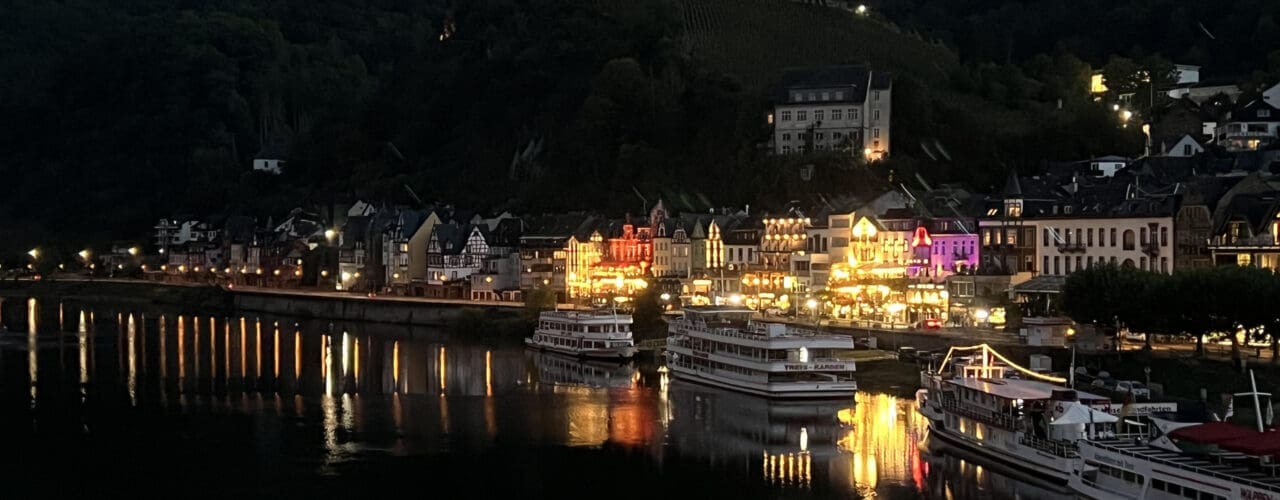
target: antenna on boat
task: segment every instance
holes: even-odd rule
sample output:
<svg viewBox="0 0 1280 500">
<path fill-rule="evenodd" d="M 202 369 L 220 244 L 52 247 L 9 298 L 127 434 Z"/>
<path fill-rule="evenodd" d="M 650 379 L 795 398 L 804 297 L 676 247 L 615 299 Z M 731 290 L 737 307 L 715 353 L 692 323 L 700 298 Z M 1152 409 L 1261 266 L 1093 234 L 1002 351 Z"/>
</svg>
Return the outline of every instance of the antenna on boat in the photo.
<svg viewBox="0 0 1280 500">
<path fill-rule="evenodd" d="M 1234 397 L 1245 396 L 1252 396 L 1254 401 L 1256 420 L 1256 425 L 1258 432 L 1263 432 L 1263 420 L 1259 397 L 1260 395 L 1264 396 L 1271 397 L 1271 393 L 1261 393 L 1257 391 L 1256 382 L 1253 370 L 1250 371 L 1251 392 L 1235 393 Z"/>
</svg>

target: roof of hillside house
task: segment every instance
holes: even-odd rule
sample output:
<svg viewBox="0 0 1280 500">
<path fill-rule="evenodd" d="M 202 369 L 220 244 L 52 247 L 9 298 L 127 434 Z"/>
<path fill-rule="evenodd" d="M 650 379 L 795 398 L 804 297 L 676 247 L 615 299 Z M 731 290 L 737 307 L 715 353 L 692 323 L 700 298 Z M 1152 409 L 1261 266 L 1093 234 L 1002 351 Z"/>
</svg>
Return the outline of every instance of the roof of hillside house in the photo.
<svg viewBox="0 0 1280 500">
<path fill-rule="evenodd" d="M 491 230 L 485 225 L 478 226 L 481 230 L 487 244 L 492 247 L 505 247 L 514 248 L 520 246 L 522 222 L 519 219 L 511 218 L 500 220 L 495 227 Z"/>
<path fill-rule="evenodd" d="M 870 84 L 871 89 L 876 90 L 882 90 L 891 88 L 893 79 L 892 74 L 888 72 L 880 71 L 873 71 L 872 74 Z"/>
<path fill-rule="evenodd" d="M 439 243 L 439 253 L 446 255 L 455 255 L 461 253 L 464 248 L 474 226 L 469 224 L 459 224 L 455 222 L 450 222 L 436 225 L 433 229 L 431 238 Z"/>
<path fill-rule="evenodd" d="M 256 231 L 256 222 L 254 218 L 246 216 L 239 215 L 228 217 L 221 231 L 224 238 L 228 241 L 234 243 L 249 243 L 255 241 Z"/>
<path fill-rule="evenodd" d="M 415 209 L 404 209 L 399 211 L 398 218 L 395 224 L 391 228 L 394 232 L 393 236 L 398 239 L 409 240 L 425 222 L 431 212 L 427 210 Z"/>
<path fill-rule="evenodd" d="M 1016 171 L 1011 171 L 1007 177 L 1005 186 L 1001 193 L 1006 198 L 1016 198 L 1022 196 L 1022 192 L 1021 183 Z"/>
<path fill-rule="evenodd" d="M 777 103 L 790 103 L 809 102 L 806 95 L 804 102 L 794 99 L 794 90 L 816 90 L 826 89 L 843 92 L 838 100 L 834 95 L 829 94 L 829 99 L 821 99 L 827 102 L 865 102 L 868 85 L 872 83 L 871 70 L 863 65 L 838 65 L 834 66 L 796 68 L 789 68 L 785 70 L 776 89 L 775 98 Z M 887 76 L 874 79 L 878 83 L 884 84 L 887 77 L 891 83 L 891 77 Z"/>
<path fill-rule="evenodd" d="M 1280 121 L 1280 110 L 1261 99 L 1256 99 L 1245 104 L 1230 112 L 1229 122 L 1276 122 Z"/>
<path fill-rule="evenodd" d="M 369 228 L 372 221 L 371 217 L 367 216 L 352 216 L 347 218 L 346 224 L 342 227 L 340 248 L 349 249 L 355 248 L 356 242 L 362 242 L 367 240 Z"/>
<path fill-rule="evenodd" d="M 919 215 L 915 209 L 911 207 L 904 207 L 900 208 L 892 208 L 887 210 L 877 218 L 883 220 L 918 219 Z"/>
<path fill-rule="evenodd" d="M 1238 194 L 1230 198 L 1226 205 L 1220 207 L 1214 213 L 1214 233 L 1219 234 L 1224 231 L 1228 222 L 1235 220 L 1245 221 L 1255 235 L 1265 232 L 1270 232 L 1270 222 L 1274 220 L 1277 213 L 1280 209 L 1280 193 L 1271 192 L 1269 193 L 1248 193 Z"/>
</svg>

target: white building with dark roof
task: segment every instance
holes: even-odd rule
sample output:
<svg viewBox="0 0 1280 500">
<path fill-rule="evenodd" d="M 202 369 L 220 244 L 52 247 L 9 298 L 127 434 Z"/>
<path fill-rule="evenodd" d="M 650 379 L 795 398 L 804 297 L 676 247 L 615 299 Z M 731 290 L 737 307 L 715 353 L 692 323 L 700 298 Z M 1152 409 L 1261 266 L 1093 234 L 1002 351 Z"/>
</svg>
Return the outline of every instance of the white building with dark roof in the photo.
<svg viewBox="0 0 1280 500">
<path fill-rule="evenodd" d="M 880 159 L 889 154 L 892 77 L 889 73 L 873 71 L 865 66 L 830 66 L 817 68 L 790 69 L 785 72 L 775 95 L 774 108 L 768 119 L 773 126 L 772 147 L 776 155 L 820 151 L 840 150 L 863 155 L 869 159 Z"/>
</svg>

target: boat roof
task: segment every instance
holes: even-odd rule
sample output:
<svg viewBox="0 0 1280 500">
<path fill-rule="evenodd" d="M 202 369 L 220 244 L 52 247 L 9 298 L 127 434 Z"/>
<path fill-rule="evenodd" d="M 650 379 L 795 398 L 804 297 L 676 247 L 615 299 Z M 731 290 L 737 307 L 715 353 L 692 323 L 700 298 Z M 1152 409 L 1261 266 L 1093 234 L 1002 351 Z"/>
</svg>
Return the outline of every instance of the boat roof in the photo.
<svg viewBox="0 0 1280 500">
<path fill-rule="evenodd" d="M 1038 400 L 1050 398 L 1054 391 L 1069 390 L 1067 387 L 1040 381 L 1015 379 L 996 379 L 959 378 L 946 381 L 952 384 L 990 394 L 1006 399 Z M 1080 400 L 1099 400 L 1110 401 L 1110 398 L 1076 390 L 1076 394 Z"/>
<path fill-rule="evenodd" d="M 705 306 L 687 306 L 682 309 L 687 313 L 700 314 L 724 314 L 728 313 L 735 314 L 755 314 L 754 310 L 748 308 L 737 306 L 723 306 L 707 305 Z"/>
<path fill-rule="evenodd" d="M 1256 430 L 1226 422 L 1206 422 L 1206 423 L 1179 428 L 1169 433 L 1169 437 L 1201 444 L 1215 444 L 1222 443 L 1252 436 L 1259 434 Z"/>
<path fill-rule="evenodd" d="M 540 314 L 541 319 L 591 320 L 614 320 L 629 321 L 633 319 L 630 314 L 617 313 L 614 311 L 606 309 L 598 310 L 575 310 L 545 311 Z"/>
</svg>

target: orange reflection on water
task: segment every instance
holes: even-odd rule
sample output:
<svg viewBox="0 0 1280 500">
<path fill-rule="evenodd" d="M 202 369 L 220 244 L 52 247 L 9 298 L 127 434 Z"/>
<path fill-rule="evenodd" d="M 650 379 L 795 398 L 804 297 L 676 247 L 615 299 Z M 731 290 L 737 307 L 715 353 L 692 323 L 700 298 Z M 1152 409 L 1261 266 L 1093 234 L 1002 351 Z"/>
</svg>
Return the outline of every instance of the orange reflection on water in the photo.
<svg viewBox="0 0 1280 500">
<path fill-rule="evenodd" d="M 447 384 L 446 375 L 446 349 L 442 345 L 439 349 L 439 381 L 440 395 L 442 398 L 445 394 Z"/>
<path fill-rule="evenodd" d="M 159 350 L 158 354 L 160 369 L 160 378 L 161 382 L 160 387 L 163 391 L 165 382 L 167 378 L 167 372 L 166 333 L 167 335 L 166 318 L 164 315 L 160 315 L 158 321 L 158 328 Z"/>
<path fill-rule="evenodd" d="M 128 369 L 127 380 L 127 389 L 129 394 L 131 405 L 136 406 L 137 402 L 136 388 L 137 382 L 136 329 L 134 314 L 129 314 L 127 324 L 127 365 Z"/>
<path fill-rule="evenodd" d="M 393 385 L 397 394 L 401 391 L 400 384 L 400 343 L 398 340 L 393 342 L 392 355 L 392 371 Z"/>
<path fill-rule="evenodd" d="M 28 325 L 27 345 L 28 351 L 28 370 L 30 389 L 31 407 L 34 408 L 36 404 L 38 392 L 38 341 L 37 337 L 38 317 L 38 307 L 35 298 L 30 298 L 27 303 Z"/>
<path fill-rule="evenodd" d="M 185 334 L 184 317 L 180 315 L 177 319 L 177 345 L 179 376 L 179 387 L 180 391 L 185 391 L 184 383 L 186 376 L 185 349 Z"/>
<path fill-rule="evenodd" d="M 87 384 L 89 380 L 88 358 L 89 356 L 86 317 L 84 311 L 81 311 L 79 315 L 79 323 L 77 331 L 78 350 L 79 360 L 79 369 L 80 375 L 79 379 L 81 384 Z M 82 386 L 82 393 L 84 389 Z"/>
<path fill-rule="evenodd" d="M 297 386 L 296 381 L 301 378 L 300 373 L 302 362 L 302 355 L 301 334 L 299 330 L 295 331 L 294 344 L 294 371 L 295 387 Z"/>
<path fill-rule="evenodd" d="M 889 395 L 858 393 L 857 402 L 852 411 L 842 410 L 839 415 L 840 422 L 852 426 L 837 443 L 840 449 L 852 454 L 847 476 L 854 488 L 863 493 L 870 493 L 882 482 L 905 485 L 917 485 L 915 468 L 921 463 L 918 446 L 919 438 L 918 429 L 924 428 L 921 417 L 913 408 L 914 401 L 894 397 Z"/>
</svg>

